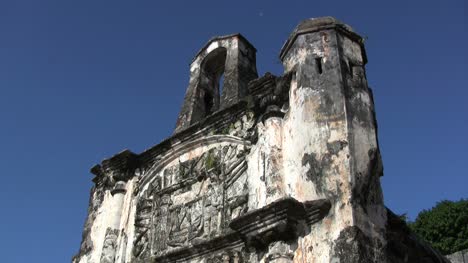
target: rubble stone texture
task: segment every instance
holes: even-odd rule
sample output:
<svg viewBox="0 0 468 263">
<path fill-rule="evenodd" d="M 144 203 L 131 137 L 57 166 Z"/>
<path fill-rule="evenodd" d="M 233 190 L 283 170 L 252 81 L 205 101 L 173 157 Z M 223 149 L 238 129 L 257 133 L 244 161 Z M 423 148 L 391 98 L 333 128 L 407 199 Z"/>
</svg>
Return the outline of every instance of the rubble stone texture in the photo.
<svg viewBox="0 0 468 263">
<path fill-rule="evenodd" d="M 213 38 L 198 52 L 190 66 L 190 80 L 174 134 L 159 144 L 139 154 L 125 150 L 90 169 L 95 176 L 80 251 L 73 259 L 75 263 L 98 262 L 188 262 L 196 263 L 291 262 L 448 262 L 443 256 L 413 236 L 402 221 L 384 206 L 380 181 L 383 171 L 377 136 L 377 126 L 372 95 L 366 80 L 365 65 L 367 61 L 362 38 L 348 26 L 330 17 L 305 20 L 298 25 L 280 51 L 280 58 L 284 66 L 284 74 L 278 77 L 268 73 L 259 79 L 256 68 L 256 49 L 240 34 Z"/>
</svg>

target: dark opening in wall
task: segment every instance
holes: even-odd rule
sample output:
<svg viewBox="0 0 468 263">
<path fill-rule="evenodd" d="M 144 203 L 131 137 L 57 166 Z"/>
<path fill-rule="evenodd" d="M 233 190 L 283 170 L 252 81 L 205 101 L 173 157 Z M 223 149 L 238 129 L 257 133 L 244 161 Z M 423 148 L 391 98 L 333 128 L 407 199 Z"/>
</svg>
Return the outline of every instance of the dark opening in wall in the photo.
<svg viewBox="0 0 468 263">
<path fill-rule="evenodd" d="M 316 59 L 315 57 L 315 61 L 317 72 L 320 74 L 322 74 L 323 71 L 322 66 L 322 59 L 321 57 L 317 57 Z"/>
<path fill-rule="evenodd" d="M 213 113 L 219 109 L 220 105 L 220 97 L 222 93 L 224 81 L 224 75 L 227 52 L 226 48 L 220 47 L 210 52 L 208 55 L 207 55 L 202 63 L 201 68 L 200 84 L 199 88 L 203 89 L 204 93 L 203 102 L 204 107 L 204 111 L 201 115 L 202 118 Z"/>
<path fill-rule="evenodd" d="M 213 113 L 213 107 L 214 105 L 213 100 L 213 96 L 209 93 L 205 93 L 204 98 L 205 111 L 206 115 L 209 115 Z"/>
</svg>

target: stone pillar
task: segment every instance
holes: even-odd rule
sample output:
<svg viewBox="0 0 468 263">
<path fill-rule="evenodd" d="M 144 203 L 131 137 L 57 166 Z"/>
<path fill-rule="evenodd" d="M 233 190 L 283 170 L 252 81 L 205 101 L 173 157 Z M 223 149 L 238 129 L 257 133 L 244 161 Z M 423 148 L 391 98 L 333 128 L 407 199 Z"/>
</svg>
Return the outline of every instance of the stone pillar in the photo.
<svg viewBox="0 0 468 263">
<path fill-rule="evenodd" d="M 126 243 L 121 240 L 122 230 L 121 224 L 126 224 L 121 219 L 125 209 L 124 205 L 127 186 L 127 182 L 133 178 L 135 169 L 138 165 L 137 155 L 128 150 L 125 150 L 116 155 L 91 168 L 91 173 L 95 175 L 93 179 L 94 185 L 90 202 L 89 212 L 83 237 L 82 246 L 79 253 L 74 257 L 73 261 L 82 263 L 87 262 L 115 262 L 117 250 L 120 243 Z M 124 261 L 120 257 L 116 260 Z M 124 251 L 123 249 L 118 251 Z"/>
<path fill-rule="evenodd" d="M 116 229 L 120 228 L 120 225 L 122 213 L 123 203 L 126 192 L 126 182 L 124 181 L 119 181 L 117 182 L 116 182 L 112 190 L 111 189 L 111 194 L 113 198 L 113 202 L 114 204 L 112 208 L 112 212 L 110 216 L 110 223 L 109 227 Z"/>
<path fill-rule="evenodd" d="M 266 185 L 266 205 L 284 196 L 285 194 L 283 178 L 283 168 L 282 145 L 282 136 L 283 122 L 282 115 L 284 115 L 277 106 L 273 105 L 268 108 L 263 120 L 264 124 L 264 129 L 263 134 L 264 138 L 263 153 L 263 171 L 264 169 L 263 179 Z"/>
<path fill-rule="evenodd" d="M 123 203 L 126 192 L 126 181 L 117 181 L 111 190 L 112 200 L 113 205 L 110 207 L 109 220 L 109 224 L 107 228 L 101 254 L 101 263 L 115 263 L 116 258 L 116 254 L 118 250 L 118 240 L 120 236 L 121 232 L 120 226 L 122 214 Z"/>
<path fill-rule="evenodd" d="M 300 23 L 282 48 L 280 57 L 287 72 L 295 72 L 291 85 L 290 96 L 290 109 L 284 119 L 284 155 L 285 171 L 288 175 L 286 185 L 291 185 L 287 193 L 301 202 L 323 198 L 330 200 L 332 205 L 330 216 L 326 219 L 327 223 L 318 224 L 311 229 L 316 232 L 300 242 L 299 249 L 307 262 L 319 257 L 322 262 L 332 262 L 336 257 L 343 262 L 381 262 L 385 237 L 386 215 L 379 178 L 382 174 L 382 170 L 376 132 L 372 94 L 367 85 L 364 66 L 367 61 L 363 44 L 363 39 L 348 26 L 330 17 L 305 20 Z M 359 247 L 358 255 L 364 257 L 359 259 L 347 258 L 346 251 Z M 304 255 L 312 250 L 316 252 Z"/>
</svg>

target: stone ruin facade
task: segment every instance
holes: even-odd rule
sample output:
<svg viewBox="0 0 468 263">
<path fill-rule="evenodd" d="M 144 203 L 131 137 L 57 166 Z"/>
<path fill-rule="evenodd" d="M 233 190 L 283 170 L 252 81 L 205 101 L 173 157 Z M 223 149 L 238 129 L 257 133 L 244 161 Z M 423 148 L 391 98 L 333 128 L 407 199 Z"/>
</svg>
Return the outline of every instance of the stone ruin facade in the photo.
<svg viewBox="0 0 468 263">
<path fill-rule="evenodd" d="M 73 259 L 75 263 L 98 262 L 162 262 L 221 263 L 359 262 L 448 262 L 445 258 L 415 237 L 401 220 L 384 206 L 380 181 L 383 171 L 377 136 L 377 128 L 372 93 L 367 83 L 365 69 L 367 59 L 362 38 L 348 26 L 330 17 L 302 21 L 286 41 L 279 54 L 284 67 L 284 75 L 276 76 L 268 73 L 258 78 L 256 66 L 256 49 L 240 34 L 212 38 L 197 54 L 190 65 L 190 80 L 173 135 L 155 146 L 139 154 L 126 150 L 93 167 L 90 171 L 95 175 L 80 251 Z"/>
</svg>

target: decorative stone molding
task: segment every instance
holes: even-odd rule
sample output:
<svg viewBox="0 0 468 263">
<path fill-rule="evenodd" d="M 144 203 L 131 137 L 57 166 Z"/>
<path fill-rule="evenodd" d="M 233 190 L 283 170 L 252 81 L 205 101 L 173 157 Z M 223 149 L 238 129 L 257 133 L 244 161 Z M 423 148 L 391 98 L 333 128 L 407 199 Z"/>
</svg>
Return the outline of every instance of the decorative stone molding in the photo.
<svg viewBox="0 0 468 263">
<path fill-rule="evenodd" d="M 103 245 L 100 262 L 103 263 L 114 263 L 115 261 L 117 246 L 117 241 L 119 234 L 120 231 L 117 229 L 107 228 L 105 235 L 104 243 Z"/>
<path fill-rule="evenodd" d="M 126 189 L 126 182 L 124 181 L 120 181 L 116 182 L 112 190 L 111 189 L 111 193 L 112 195 L 119 194 L 125 194 L 127 190 Z"/>
<path fill-rule="evenodd" d="M 188 247 L 184 247 L 171 251 L 168 253 L 163 253 L 152 257 L 151 262 L 159 262 L 163 263 L 176 262 L 185 262 L 191 259 L 201 257 L 208 254 L 218 254 L 215 252 L 226 250 L 242 251 L 243 243 L 239 235 L 233 231 L 229 233 L 197 244 L 194 244 Z"/>
<path fill-rule="evenodd" d="M 305 234 L 308 223 L 314 223 L 326 216 L 331 206 L 329 200 L 320 200 L 309 202 L 306 204 L 300 202 L 293 198 L 288 197 L 276 201 L 264 207 L 247 213 L 243 216 L 235 219 L 229 225 L 232 229 L 238 232 L 246 243 L 248 247 L 252 247 L 260 249 L 267 247 L 271 243 L 275 241 L 286 241 L 294 239 Z"/>
<path fill-rule="evenodd" d="M 291 249 L 290 245 L 282 241 L 278 241 L 280 242 L 274 242 L 269 245 L 268 251 L 265 262 L 268 263 L 292 263 L 294 258 L 294 254 L 292 249 Z"/>
<path fill-rule="evenodd" d="M 324 218 L 328 213 L 331 207 L 331 204 L 329 200 L 325 199 L 320 199 L 318 200 L 306 201 L 303 203 L 306 214 L 305 213 L 305 218 L 306 222 L 308 225 L 312 225 L 318 222 Z"/>
<path fill-rule="evenodd" d="M 262 122 L 271 117 L 275 117 L 284 118 L 285 112 L 289 107 L 289 93 L 291 80 L 294 72 L 290 72 L 280 77 L 275 77 L 273 82 L 270 87 L 270 92 L 265 96 L 263 94 L 257 97 L 256 101 L 258 101 L 259 112 L 263 112 L 260 118 Z"/>
<path fill-rule="evenodd" d="M 261 120 L 264 124 L 266 120 L 273 117 L 283 118 L 284 116 L 284 112 L 282 112 L 280 108 L 276 105 L 269 105 L 266 109 L 264 114 L 261 116 Z"/>
<path fill-rule="evenodd" d="M 141 182 L 141 185 L 144 186 L 153 180 L 155 175 L 168 164 L 173 161 L 180 156 L 198 147 L 204 146 L 217 143 L 230 143 L 235 144 L 242 145 L 249 149 L 250 145 L 250 142 L 238 137 L 227 135 L 212 135 L 177 145 L 174 146 L 172 150 L 160 157 L 158 162 L 154 164 L 150 169 L 149 167 L 150 174 L 144 177 Z"/>
<path fill-rule="evenodd" d="M 110 158 L 103 161 L 100 165 L 96 165 L 91 168 L 91 173 L 95 175 L 95 178 L 93 178 L 93 182 L 98 186 L 102 186 L 108 189 L 112 189 L 117 181 L 121 181 L 125 182 L 132 178 L 135 174 L 135 170 L 139 167 L 137 155 L 132 152 L 128 150 L 125 150 L 120 153 Z"/>
</svg>

